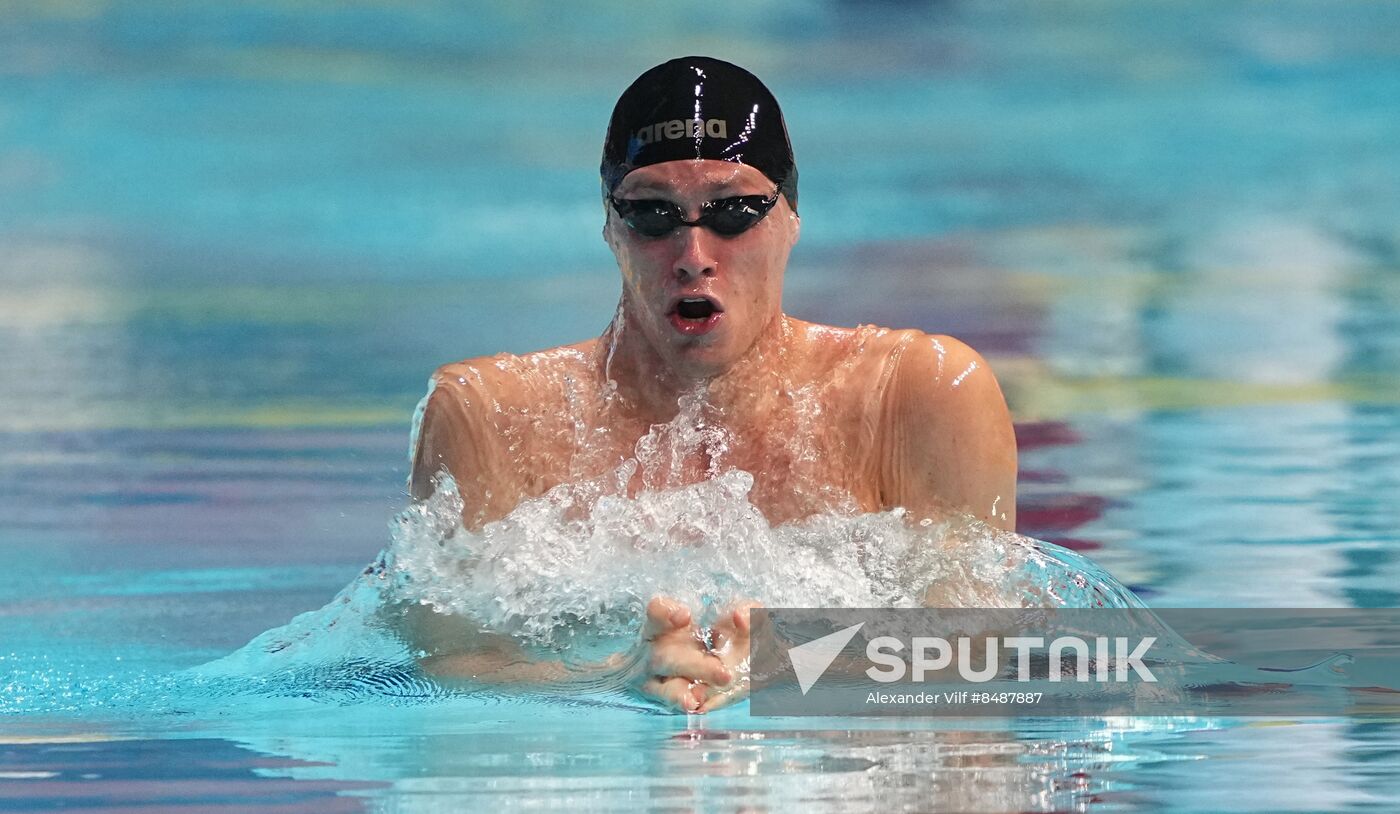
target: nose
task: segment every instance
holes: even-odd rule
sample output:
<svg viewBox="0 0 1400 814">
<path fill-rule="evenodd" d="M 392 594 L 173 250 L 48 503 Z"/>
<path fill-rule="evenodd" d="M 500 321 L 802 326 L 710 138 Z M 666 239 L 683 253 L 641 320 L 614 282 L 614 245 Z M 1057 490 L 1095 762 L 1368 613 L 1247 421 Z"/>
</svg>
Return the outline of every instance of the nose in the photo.
<svg viewBox="0 0 1400 814">
<path fill-rule="evenodd" d="M 718 261 L 715 250 L 716 237 L 707 228 L 692 226 L 680 226 L 674 239 L 679 241 L 679 251 L 673 264 L 673 271 L 682 282 L 701 276 L 711 277 L 717 273 Z"/>
</svg>

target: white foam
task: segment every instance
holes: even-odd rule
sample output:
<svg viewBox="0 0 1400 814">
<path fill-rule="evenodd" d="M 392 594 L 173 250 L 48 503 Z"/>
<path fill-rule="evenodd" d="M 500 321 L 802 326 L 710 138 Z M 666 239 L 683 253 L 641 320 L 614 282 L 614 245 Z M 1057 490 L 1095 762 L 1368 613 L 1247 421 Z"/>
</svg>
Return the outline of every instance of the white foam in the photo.
<svg viewBox="0 0 1400 814">
<path fill-rule="evenodd" d="M 539 645 L 561 645 L 583 626 L 604 637 L 634 634 L 647 599 L 656 595 L 673 596 L 697 610 L 702 624 L 727 603 L 750 598 L 772 607 L 919 607 L 929 600 L 946 607 L 1117 606 L 1136 604 L 1129 593 L 1092 565 L 1073 553 L 969 520 L 911 525 L 902 509 L 872 514 L 829 513 L 774 527 L 749 499 L 753 476 L 740 470 L 723 471 L 707 481 L 625 497 L 620 494 L 635 464 L 620 466 L 611 484 L 592 482 L 562 486 L 520 504 L 510 515 L 473 533 L 460 524 L 462 500 L 452 479 L 442 476 L 434 496 L 399 515 L 384 562 L 391 579 L 392 600 L 424 603 L 443 613 L 467 617 L 486 629 Z"/>
</svg>

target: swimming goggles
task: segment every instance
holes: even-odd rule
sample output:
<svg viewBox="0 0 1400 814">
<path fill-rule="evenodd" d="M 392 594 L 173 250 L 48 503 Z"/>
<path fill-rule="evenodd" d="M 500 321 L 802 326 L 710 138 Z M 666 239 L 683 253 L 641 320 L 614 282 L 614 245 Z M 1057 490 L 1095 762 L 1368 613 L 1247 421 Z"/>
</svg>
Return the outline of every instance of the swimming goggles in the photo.
<svg viewBox="0 0 1400 814">
<path fill-rule="evenodd" d="M 702 203 L 700 217 L 693 221 L 685 220 L 684 210 L 676 204 L 665 200 L 647 199 L 622 199 L 609 195 L 608 201 L 628 226 L 643 236 L 655 238 L 669 234 L 681 226 L 704 226 L 723 236 L 733 236 L 745 232 L 764 218 L 776 203 L 779 193 L 775 192 L 770 198 L 760 195 L 735 196 Z"/>
</svg>

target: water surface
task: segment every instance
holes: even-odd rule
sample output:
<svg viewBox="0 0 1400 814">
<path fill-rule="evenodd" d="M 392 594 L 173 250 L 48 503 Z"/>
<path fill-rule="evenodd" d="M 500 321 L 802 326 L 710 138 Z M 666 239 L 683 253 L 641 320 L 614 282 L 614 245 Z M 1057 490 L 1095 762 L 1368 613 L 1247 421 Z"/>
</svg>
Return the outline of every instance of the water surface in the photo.
<svg viewBox="0 0 1400 814">
<path fill-rule="evenodd" d="M 1020 532 L 1083 551 L 1156 606 L 1395 606 L 1400 578 L 1400 377 L 1400 37 L 1400 7 L 1382 2 L 890 3 L 793 2 L 650 9 L 601 2 L 506 10 L 430 3 L 333 5 L 271 2 L 237 8 L 83 1 L 0 8 L 0 548 L 10 569 L 0 593 L 0 806 L 21 810 L 66 804 L 436 810 L 540 806 L 883 810 L 1321 811 L 1396 805 L 1395 725 L 1351 720 L 890 722 L 757 720 L 738 708 L 695 722 L 628 707 L 564 706 L 490 696 L 426 705 L 286 699 L 185 712 L 114 693 L 218 656 L 334 596 L 386 545 L 388 520 L 402 508 L 409 415 L 437 363 L 502 350 L 524 352 L 597 334 L 611 316 L 619 285 L 603 242 L 595 163 L 614 96 L 645 66 L 687 52 L 712 53 L 755 69 L 784 101 L 802 171 L 803 239 L 792 259 L 786 305 L 795 316 L 846 325 L 874 323 L 954 334 L 986 353 L 1004 383 L 1022 440 Z"/>
</svg>

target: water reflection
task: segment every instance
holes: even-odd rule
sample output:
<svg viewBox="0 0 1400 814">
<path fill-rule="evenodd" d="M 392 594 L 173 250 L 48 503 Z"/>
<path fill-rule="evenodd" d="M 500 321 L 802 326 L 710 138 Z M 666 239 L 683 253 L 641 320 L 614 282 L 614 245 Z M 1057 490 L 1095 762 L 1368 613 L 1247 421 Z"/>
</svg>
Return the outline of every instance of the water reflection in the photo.
<svg viewBox="0 0 1400 814">
<path fill-rule="evenodd" d="M 1072 443 L 1043 443 L 1033 422 L 1021 424 L 1023 532 L 1091 551 L 1111 572 L 1161 603 L 1183 605 L 1343 605 L 1394 601 L 1379 581 L 1393 561 L 1394 524 L 1373 519 L 1393 514 L 1368 497 L 1400 480 L 1399 458 L 1389 455 L 1400 419 L 1394 375 L 1383 362 L 1397 338 L 1386 253 L 1304 221 L 1254 218 L 1219 225 L 1178 246 L 1145 231 L 1081 228 L 1005 232 L 979 246 L 951 240 L 870 256 L 898 256 L 905 268 L 937 268 L 932 282 L 910 285 L 910 275 L 876 264 L 863 284 L 860 306 L 898 297 L 900 312 L 927 330 L 971 324 L 990 350 L 1018 416 L 1052 418 Z M 997 307 L 989 319 L 963 305 L 968 280 Z M 1335 581 L 1339 572 L 1368 583 L 1360 590 Z"/>
<path fill-rule="evenodd" d="M 548 10 L 271 3 L 254 6 L 69 3 L 0 6 L 0 425 L 0 543 L 10 562 L 0 649 L 9 666 L 99 687 L 119 657 L 141 669 L 189 665 L 325 600 L 383 541 L 383 523 L 398 508 L 407 418 L 430 368 L 447 357 L 542 347 L 596 333 L 610 315 L 617 284 L 597 235 L 596 150 L 610 96 L 660 49 L 690 49 L 698 30 L 743 31 L 711 45 L 754 67 L 784 93 L 804 170 L 804 235 L 789 282 L 794 315 L 844 324 L 876 322 L 958 334 L 989 355 L 1016 407 L 1023 452 L 1023 532 L 1076 546 L 1157 604 L 1400 604 L 1400 224 L 1399 5 L 1295 1 L 1244 7 L 1205 2 L 938 3 L 661 6 L 640 17 L 620 4 L 575 4 Z M 464 713 L 299 709 L 296 717 L 255 709 L 202 724 L 223 735 L 333 765 L 272 768 L 295 777 L 384 778 L 386 807 L 426 810 L 523 805 L 536 797 L 681 808 L 793 809 L 800 779 L 820 802 L 851 796 L 855 808 L 1286 810 L 1395 805 L 1395 725 L 1354 723 L 1021 725 L 992 733 L 831 725 L 809 733 L 718 718 L 693 731 L 677 720 L 483 705 Z M 307 572 L 292 563 L 344 563 L 345 572 Z"/>
<path fill-rule="evenodd" d="M 688 722 L 683 717 L 616 716 L 594 708 L 587 713 L 596 724 L 585 737 L 560 727 L 567 712 L 507 704 L 476 709 L 378 710 L 373 726 L 356 714 L 317 712 L 300 724 L 232 721 L 250 747 L 293 756 L 300 762 L 281 773 L 304 780 L 356 777 L 393 784 L 372 796 L 400 811 L 511 810 L 547 800 L 608 809 L 660 807 L 682 811 L 743 810 L 886 811 L 905 808 L 934 812 L 1205 810 L 1326 810 L 1398 799 L 1400 775 L 1393 766 L 1367 765 L 1400 743 L 1400 727 L 1386 723 L 1134 719 L 947 722 L 834 719 L 758 720 L 735 711 Z M 1241 753 L 1253 756 L 1245 767 L 1224 759 Z"/>
</svg>

